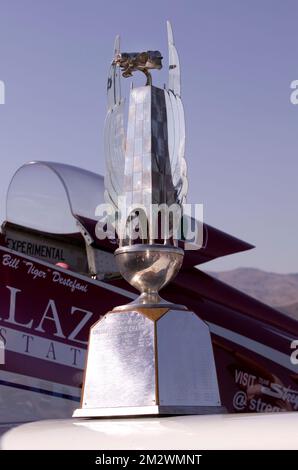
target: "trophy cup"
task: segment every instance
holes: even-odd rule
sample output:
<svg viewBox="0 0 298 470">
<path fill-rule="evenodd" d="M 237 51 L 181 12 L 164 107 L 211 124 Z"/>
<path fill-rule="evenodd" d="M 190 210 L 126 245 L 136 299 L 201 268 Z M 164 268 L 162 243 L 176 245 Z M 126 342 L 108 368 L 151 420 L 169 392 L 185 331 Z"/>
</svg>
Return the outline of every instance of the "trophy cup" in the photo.
<svg viewBox="0 0 298 470">
<path fill-rule="evenodd" d="M 106 157 L 105 200 L 115 212 L 120 213 L 121 223 L 118 227 L 119 248 L 114 253 L 121 274 L 129 283 L 140 291 L 139 297 L 129 304 L 116 307 L 91 327 L 81 405 L 74 413 L 74 417 L 194 414 L 215 413 L 222 412 L 210 334 L 207 324 L 184 306 L 168 302 L 159 296 L 159 290 L 176 276 L 183 262 L 184 251 L 179 247 L 175 231 L 176 220 L 182 221 L 178 210 L 183 208 L 188 188 L 184 153 L 185 145 L 185 130 L 184 115 L 180 89 L 180 66 L 171 26 L 168 21 L 169 73 L 168 88 L 153 87 L 150 70 L 162 68 L 162 57 L 160 51 L 150 51 L 138 53 L 121 53 L 119 37 L 115 40 L 114 56 L 108 79 L 108 111 L 105 124 L 105 153 Z M 131 88 L 126 136 L 124 130 L 124 104 L 120 88 L 121 76 L 130 77 L 136 71 L 142 71 L 147 79 L 145 86 Z M 173 216 L 160 235 L 161 220 L 156 215 L 155 206 L 164 208 L 177 207 L 178 219 Z"/>
</svg>

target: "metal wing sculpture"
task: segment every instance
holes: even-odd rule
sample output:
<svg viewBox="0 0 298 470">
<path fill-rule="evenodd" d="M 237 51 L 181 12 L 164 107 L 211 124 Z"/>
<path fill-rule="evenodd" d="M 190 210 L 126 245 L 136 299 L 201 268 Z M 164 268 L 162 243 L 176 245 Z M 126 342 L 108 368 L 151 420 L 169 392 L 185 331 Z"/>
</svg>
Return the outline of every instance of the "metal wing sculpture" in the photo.
<svg viewBox="0 0 298 470">
<path fill-rule="evenodd" d="M 168 88 L 165 92 L 166 99 L 168 126 L 168 144 L 172 178 L 176 194 L 176 202 L 181 205 L 186 202 L 187 190 L 188 190 L 187 167 L 185 157 L 185 122 L 183 104 L 181 98 L 181 89 L 180 66 L 179 57 L 175 46 L 171 24 L 167 20 L 168 47 L 169 55 L 169 73 Z"/>
<path fill-rule="evenodd" d="M 107 85 L 108 110 L 105 122 L 104 135 L 105 156 L 106 160 L 105 185 L 105 201 L 113 206 L 116 212 L 118 208 L 118 198 L 123 195 L 124 183 L 125 145 L 124 114 L 124 108 L 125 100 L 121 98 L 120 73 L 119 69 L 113 61 L 110 68 Z M 118 35 L 115 40 L 114 51 L 114 58 L 120 53 L 120 38 Z"/>
</svg>

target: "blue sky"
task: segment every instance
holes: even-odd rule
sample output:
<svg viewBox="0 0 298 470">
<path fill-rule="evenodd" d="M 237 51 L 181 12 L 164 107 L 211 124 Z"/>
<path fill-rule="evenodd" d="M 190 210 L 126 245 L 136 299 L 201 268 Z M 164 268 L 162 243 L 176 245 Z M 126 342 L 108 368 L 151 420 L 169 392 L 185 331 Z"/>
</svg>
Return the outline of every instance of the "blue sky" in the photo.
<svg viewBox="0 0 298 470">
<path fill-rule="evenodd" d="M 6 84 L 6 105 L 0 105 L 0 218 L 5 218 L 5 193 L 14 171 L 24 162 L 35 159 L 59 161 L 76 165 L 98 172 L 104 173 L 103 126 L 106 109 L 106 76 L 112 55 L 114 36 L 121 33 L 123 50 L 160 49 L 167 57 L 166 18 L 171 20 L 181 61 L 183 94 L 187 124 L 187 156 L 190 185 L 189 202 L 203 203 L 206 222 L 256 245 L 257 249 L 207 264 L 205 269 L 224 270 L 240 266 L 249 266 L 276 272 L 298 272 L 297 236 L 298 232 L 298 168 L 297 157 L 298 107 L 290 103 L 290 83 L 298 77 L 298 2 L 294 0 L 218 0 L 152 1 L 38 0 L 0 0 L 0 79 Z M 166 80 L 166 70 L 154 73 L 154 83 L 162 85 Z"/>
</svg>

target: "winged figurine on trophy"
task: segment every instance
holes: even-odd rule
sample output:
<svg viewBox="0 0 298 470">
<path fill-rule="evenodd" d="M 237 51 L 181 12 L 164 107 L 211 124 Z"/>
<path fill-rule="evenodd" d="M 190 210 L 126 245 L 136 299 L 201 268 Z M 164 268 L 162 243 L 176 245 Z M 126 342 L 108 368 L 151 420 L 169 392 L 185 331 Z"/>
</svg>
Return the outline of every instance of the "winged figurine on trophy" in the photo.
<svg viewBox="0 0 298 470">
<path fill-rule="evenodd" d="M 178 206 L 181 210 L 186 200 L 188 186 L 185 156 L 185 124 L 183 104 L 181 99 L 180 66 L 178 54 L 174 42 L 171 24 L 167 22 L 169 58 L 169 70 L 168 87 L 163 89 L 152 86 L 151 70 L 162 68 L 162 54 L 158 51 L 150 51 L 138 53 L 120 53 L 120 37 L 115 38 L 114 57 L 110 69 L 107 88 L 108 100 L 108 108 L 105 126 L 105 154 L 106 158 L 105 195 L 106 202 L 118 213 L 122 213 L 119 201 L 125 201 L 127 207 L 134 207 L 134 211 L 141 204 L 145 209 L 150 234 L 149 239 L 153 242 L 154 223 L 151 205 L 164 205 L 168 207 Z M 127 134 L 125 131 L 124 120 L 125 101 L 121 95 L 121 72 L 124 77 L 132 76 L 135 71 L 144 72 L 147 78 L 146 87 L 141 87 L 131 90 L 128 118 Z M 131 241 L 124 222 L 124 230 L 118 230 L 119 246 Z M 170 233 L 164 232 L 164 242 L 168 243 L 170 238 L 174 238 L 173 223 L 169 227 Z M 133 215 L 125 213 L 126 218 Z M 140 224 L 140 217 L 135 224 Z M 142 241 L 149 237 L 142 236 Z M 147 232 L 143 227 L 142 233 Z"/>
</svg>

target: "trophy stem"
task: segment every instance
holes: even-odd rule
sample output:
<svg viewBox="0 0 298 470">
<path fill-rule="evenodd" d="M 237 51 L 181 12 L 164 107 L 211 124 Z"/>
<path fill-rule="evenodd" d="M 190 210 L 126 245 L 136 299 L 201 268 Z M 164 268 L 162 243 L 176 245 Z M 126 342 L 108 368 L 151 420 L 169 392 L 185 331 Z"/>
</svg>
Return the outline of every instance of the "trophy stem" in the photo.
<svg viewBox="0 0 298 470">
<path fill-rule="evenodd" d="M 140 308 L 163 308 L 179 310 L 187 310 L 186 306 L 169 302 L 164 299 L 159 295 L 157 291 L 155 292 L 149 292 L 151 293 L 144 292 L 138 296 L 135 300 L 127 304 L 115 307 L 112 311 L 122 311 Z"/>
</svg>

